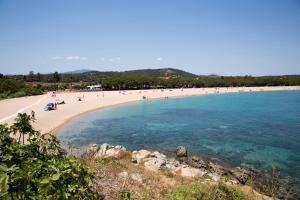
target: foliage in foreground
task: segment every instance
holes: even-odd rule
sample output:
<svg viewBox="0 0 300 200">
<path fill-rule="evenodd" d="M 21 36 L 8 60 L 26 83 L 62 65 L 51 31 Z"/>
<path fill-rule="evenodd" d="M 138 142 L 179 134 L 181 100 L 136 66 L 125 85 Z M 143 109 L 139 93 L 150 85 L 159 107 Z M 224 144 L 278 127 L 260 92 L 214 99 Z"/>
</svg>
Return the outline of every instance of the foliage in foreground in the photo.
<svg viewBox="0 0 300 200">
<path fill-rule="evenodd" d="M 220 182 L 216 184 L 212 184 L 200 182 L 195 182 L 188 184 L 179 186 L 174 189 L 169 193 L 167 194 L 166 199 L 167 200 L 248 200 L 248 198 L 237 188 L 233 186 L 226 185 L 225 183 L 221 182 Z"/>
<path fill-rule="evenodd" d="M 30 118 L 27 114 L 19 114 L 15 123 L 10 127 L 5 126 L 0 124 L 0 199 L 102 199 L 102 197 L 92 190 L 92 180 L 94 175 L 85 165 L 81 163 L 75 158 L 65 156 L 64 150 L 60 148 L 59 143 L 55 136 L 49 135 L 42 135 L 33 129 L 29 122 Z M 20 137 L 28 134 L 28 144 L 21 144 Z M 11 138 L 11 134 L 20 134 L 19 141 Z"/>
</svg>

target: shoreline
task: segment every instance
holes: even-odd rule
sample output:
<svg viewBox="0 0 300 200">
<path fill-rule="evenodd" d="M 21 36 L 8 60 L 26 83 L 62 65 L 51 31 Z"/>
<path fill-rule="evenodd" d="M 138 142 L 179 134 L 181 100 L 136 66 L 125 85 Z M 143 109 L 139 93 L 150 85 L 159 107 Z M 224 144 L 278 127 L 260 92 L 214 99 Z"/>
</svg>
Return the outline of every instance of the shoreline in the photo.
<svg viewBox="0 0 300 200">
<path fill-rule="evenodd" d="M 75 119 L 76 118 L 77 118 L 90 113 L 99 111 L 103 109 L 107 109 L 112 108 L 118 106 L 126 106 L 126 105 L 138 103 L 144 101 L 143 98 L 142 100 L 138 100 L 134 101 L 121 103 L 117 104 L 110 105 L 103 107 L 96 108 L 88 111 L 82 112 L 84 113 L 79 113 L 72 117 L 68 119 L 63 123 L 50 131 L 52 134 L 57 135 L 61 129 L 63 129 L 66 124 Z M 172 99 L 177 98 L 182 98 L 194 96 L 201 96 L 212 95 L 225 94 L 229 94 L 240 93 L 238 92 L 229 92 L 227 93 L 211 93 L 207 94 L 189 95 L 184 95 L 168 97 L 168 98 Z M 267 92 L 286 91 L 296 91 L 300 90 L 298 88 L 299 86 L 294 86 L 297 87 L 296 89 L 292 90 L 288 89 L 288 90 L 264 91 L 246 91 L 247 93 L 254 92 L 256 93 L 261 92 Z M 160 98 L 146 99 L 146 101 L 154 101 L 158 100 L 167 99 L 164 97 L 158 97 Z M 239 92 L 242 93 L 246 93 L 244 92 Z M 261 87 L 264 88 L 266 87 Z M 289 85 L 288 87 L 290 87 Z M 128 89 L 127 91 L 129 91 Z M 223 162 L 222 160 L 221 162 Z"/>
<path fill-rule="evenodd" d="M 76 118 L 91 112 L 116 106 L 120 106 L 133 103 L 144 101 L 142 97 L 146 96 L 148 101 L 172 98 L 178 98 L 192 96 L 198 96 L 216 94 L 255 92 L 289 91 L 300 91 L 300 86 L 273 86 L 271 87 L 234 87 L 226 88 L 222 87 L 218 88 L 195 88 L 173 89 L 162 89 L 114 91 L 73 92 L 60 92 L 56 94 L 56 97 L 51 97 L 50 93 L 42 95 L 16 98 L 12 99 L 7 99 L 4 101 L 0 101 L 0 111 L 1 109 L 0 119 L 1 123 L 12 124 L 15 117 L 11 117 L 19 111 L 30 114 L 31 110 L 35 110 L 37 119 L 33 124 L 34 128 L 42 132 L 56 135 L 66 124 Z M 59 105 L 57 110 L 49 111 L 44 111 L 43 108 L 47 103 L 55 101 L 57 99 L 64 99 L 67 104 Z M 82 98 L 82 101 L 77 101 L 78 97 Z M 9 117 L 3 122 L 2 120 Z"/>
</svg>

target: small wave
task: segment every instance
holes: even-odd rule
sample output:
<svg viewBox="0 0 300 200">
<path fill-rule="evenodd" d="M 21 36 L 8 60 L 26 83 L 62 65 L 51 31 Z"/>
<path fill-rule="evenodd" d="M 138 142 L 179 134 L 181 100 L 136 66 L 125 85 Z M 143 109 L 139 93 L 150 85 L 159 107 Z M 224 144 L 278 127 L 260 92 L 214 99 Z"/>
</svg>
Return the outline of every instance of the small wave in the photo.
<svg viewBox="0 0 300 200">
<path fill-rule="evenodd" d="M 222 125 L 218 127 L 222 129 L 227 129 L 228 127 L 229 126 Z"/>
</svg>

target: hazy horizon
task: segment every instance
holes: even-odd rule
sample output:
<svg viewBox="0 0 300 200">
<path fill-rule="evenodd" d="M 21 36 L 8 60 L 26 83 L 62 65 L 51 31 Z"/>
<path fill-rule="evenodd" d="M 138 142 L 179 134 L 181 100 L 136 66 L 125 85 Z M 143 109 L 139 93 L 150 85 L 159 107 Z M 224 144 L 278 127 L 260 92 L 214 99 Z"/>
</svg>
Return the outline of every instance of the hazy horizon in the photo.
<svg viewBox="0 0 300 200">
<path fill-rule="evenodd" d="M 0 73 L 7 74 L 26 74 L 30 71 L 43 73 L 64 72 L 82 69 L 88 69 L 100 71 L 122 71 L 139 69 L 176 68 L 199 75 L 207 75 L 214 74 L 227 76 L 232 75 L 250 75 L 255 76 L 300 74 L 300 1 L 294 0 L 262 0 L 244 1 L 232 0 L 224 1 L 218 0 L 210 1 L 206 0 L 170 1 L 113 1 L 77 1 L 36 1 L 0 0 L 0 25 L 1 29 L 0 42 Z"/>
<path fill-rule="evenodd" d="M 120 72 L 136 70 L 158 69 L 162 69 L 171 68 L 173 67 L 167 67 L 163 68 L 137 68 L 125 70 L 107 70 L 103 71 L 94 69 L 83 68 L 81 69 L 77 69 L 66 71 L 61 71 L 43 72 L 36 71 L 30 70 L 34 72 L 34 74 L 40 73 L 41 74 L 51 74 L 55 72 L 57 72 L 61 74 L 66 74 L 79 71 L 83 70 L 86 71 L 90 71 L 109 72 Z M 198 74 L 178 68 L 172 68 L 175 69 L 180 70 L 191 73 L 197 75 L 202 76 L 251 76 L 255 77 L 266 76 L 272 76 L 297 75 L 297 76 L 300 75 L 300 72 L 298 75 L 297 73 L 293 74 L 272 74 L 258 75 L 246 74 L 226 75 L 214 73 L 206 74 Z M 8 76 L 13 75 L 11 76 L 18 75 L 27 75 L 31 72 L 29 71 L 30 72 L 20 73 L 13 73 L 3 74 Z"/>
</svg>

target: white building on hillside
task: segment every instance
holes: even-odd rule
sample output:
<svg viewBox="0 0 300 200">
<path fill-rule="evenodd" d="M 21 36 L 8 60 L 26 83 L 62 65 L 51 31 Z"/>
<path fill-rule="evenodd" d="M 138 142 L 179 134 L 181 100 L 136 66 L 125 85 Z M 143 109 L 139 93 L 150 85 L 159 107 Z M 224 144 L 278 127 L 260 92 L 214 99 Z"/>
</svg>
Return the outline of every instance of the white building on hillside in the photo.
<svg viewBox="0 0 300 200">
<path fill-rule="evenodd" d="M 90 90 L 98 90 L 102 89 L 102 86 L 100 85 L 90 85 L 92 86 L 88 86 L 86 87 Z"/>
</svg>

